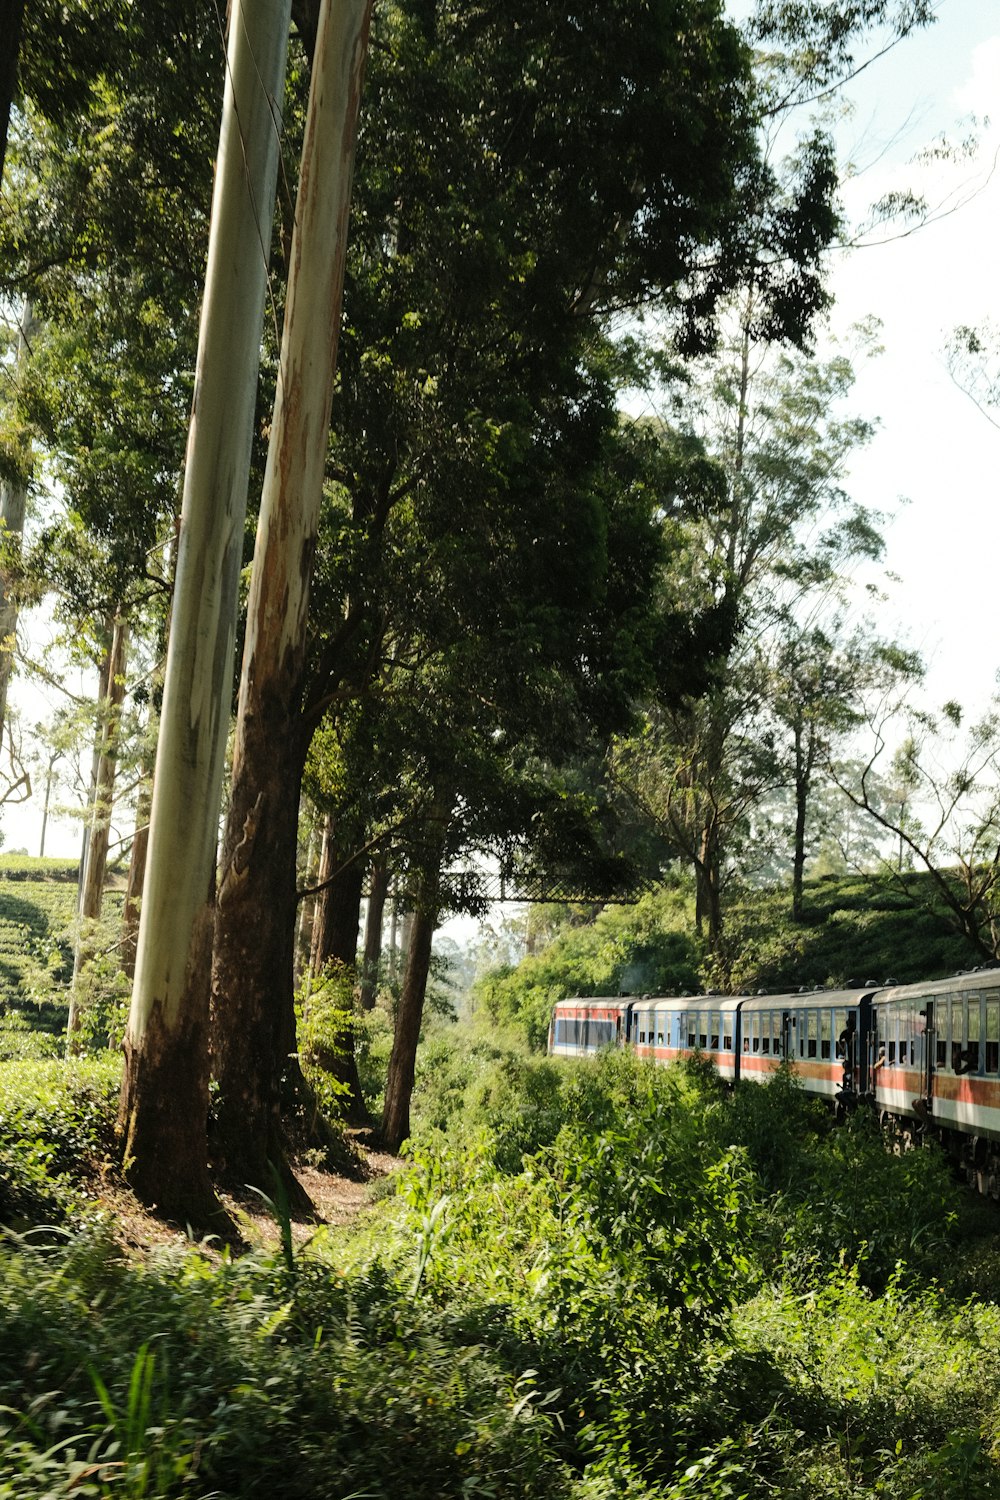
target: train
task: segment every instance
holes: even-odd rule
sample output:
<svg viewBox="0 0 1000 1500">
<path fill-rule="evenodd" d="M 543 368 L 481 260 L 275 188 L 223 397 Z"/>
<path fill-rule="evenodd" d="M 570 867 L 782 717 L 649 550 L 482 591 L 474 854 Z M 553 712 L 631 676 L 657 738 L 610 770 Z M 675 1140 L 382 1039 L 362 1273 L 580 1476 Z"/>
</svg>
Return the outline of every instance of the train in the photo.
<svg viewBox="0 0 1000 1500">
<path fill-rule="evenodd" d="M 786 1062 L 806 1091 L 821 1097 L 841 1112 L 864 1105 L 874 1108 L 905 1144 L 914 1144 L 931 1133 L 940 1139 L 978 1190 L 1000 1201 L 1000 966 L 917 984 L 877 983 L 788 994 L 593 997 L 564 999 L 556 1004 L 549 1029 L 548 1052 L 553 1056 L 576 1057 L 595 1054 L 605 1048 L 626 1048 L 658 1065 L 696 1054 L 712 1062 L 724 1081 L 764 1081 Z"/>
</svg>

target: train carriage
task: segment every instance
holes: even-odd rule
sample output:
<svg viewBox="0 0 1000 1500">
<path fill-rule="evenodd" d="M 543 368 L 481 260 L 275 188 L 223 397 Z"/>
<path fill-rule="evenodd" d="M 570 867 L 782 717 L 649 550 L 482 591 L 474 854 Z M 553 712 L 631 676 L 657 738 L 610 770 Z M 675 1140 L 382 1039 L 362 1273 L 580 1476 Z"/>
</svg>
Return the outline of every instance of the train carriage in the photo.
<svg viewBox="0 0 1000 1500">
<path fill-rule="evenodd" d="M 877 991 L 869 988 L 862 990 L 817 991 L 808 993 L 758 996 L 740 1002 L 740 1056 L 737 1077 L 762 1082 L 787 1059 L 806 1091 L 831 1099 L 858 1097 L 866 1093 L 872 1066 L 871 1028 L 872 1000 Z"/>
<path fill-rule="evenodd" d="M 594 1055 L 604 1048 L 622 1045 L 628 1039 L 628 1025 L 634 1002 L 627 998 L 595 997 L 577 997 L 557 1002 L 549 1030 L 548 1050 L 550 1055 L 559 1056 Z"/>
<path fill-rule="evenodd" d="M 876 1105 L 888 1115 L 931 1119 L 939 1126 L 1000 1143 L 1000 971 L 988 970 L 928 983 L 895 987 L 882 993 L 877 1008 L 875 1042 L 877 1050 L 873 1089 Z"/>
<path fill-rule="evenodd" d="M 964 1166 L 979 1188 L 1000 1199 L 1000 969 L 992 968 L 925 983 L 781 995 L 571 998 L 556 1005 L 549 1036 L 549 1052 L 565 1056 L 591 1055 L 606 1047 L 632 1047 L 638 1055 L 659 1064 L 696 1053 L 711 1060 L 725 1080 L 766 1081 L 786 1061 L 806 1091 L 843 1106 L 866 1100 L 909 1139 L 931 1130 Z"/>
</svg>

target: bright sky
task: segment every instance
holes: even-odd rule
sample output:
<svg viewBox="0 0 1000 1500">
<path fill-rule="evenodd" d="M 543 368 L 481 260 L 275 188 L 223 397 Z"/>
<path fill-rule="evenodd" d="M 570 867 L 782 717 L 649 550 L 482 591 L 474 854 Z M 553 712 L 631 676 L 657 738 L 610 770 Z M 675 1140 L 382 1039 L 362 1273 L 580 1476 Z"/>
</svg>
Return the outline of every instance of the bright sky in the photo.
<svg viewBox="0 0 1000 1500">
<path fill-rule="evenodd" d="M 973 711 L 986 706 L 1000 665 L 1000 638 L 994 620 L 1000 527 L 998 508 L 999 431 L 953 383 L 944 360 L 947 337 L 954 326 L 998 317 L 997 261 L 1000 242 L 1000 128 L 980 123 L 981 148 L 975 161 L 915 167 L 911 159 L 941 132 L 957 142 L 969 132 L 968 116 L 989 117 L 1000 105 L 1000 7 L 995 0 L 940 0 L 937 24 L 896 48 L 851 87 L 856 110 L 842 128 L 842 148 L 859 170 L 844 192 L 851 217 L 863 220 L 867 205 L 888 191 L 912 188 L 949 212 L 903 239 L 838 255 L 832 280 L 837 299 L 831 323 L 837 332 L 870 313 L 881 319 L 884 354 L 859 372 L 855 409 L 880 419 L 879 435 L 852 467 L 851 493 L 870 507 L 898 512 L 888 534 L 887 565 L 901 580 L 890 588 L 882 629 L 903 631 L 929 662 L 928 699 L 933 707 L 952 697 Z"/>
<path fill-rule="evenodd" d="M 992 171 L 1000 134 L 997 124 L 982 127 L 978 160 L 919 168 L 911 160 L 941 132 L 958 141 L 968 133 L 968 116 L 986 117 L 1000 107 L 1000 4 L 995 0 L 940 0 L 937 25 L 902 44 L 864 73 L 850 89 L 855 111 L 840 127 L 841 152 L 858 170 L 844 189 L 849 218 L 863 220 L 869 204 L 889 190 L 910 188 L 955 211 L 906 237 L 836 256 L 832 284 L 838 300 L 830 324 L 837 335 L 870 314 L 882 319 L 884 354 L 859 371 L 854 409 L 881 422 L 878 436 L 853 465 L 850 492 L 871 508 L 898 512 L 888 534 L 887 568 L 897 575 L 879 622 L 883 634 L 903 636 L 929 660 L 928 699 L 933 707 L 952 697 L 973 711 L 986 706 L 1000 663 L 1000 635 L 994 624 L 1000 532 L 998 512 L 1000 433 L 955 386 L 945 365 L 947 335 L 957 324 L 1000 318 L 996 268 L 1000 243 L 1000 167 Z M 43 786 L 26 809 L 3 809 L 4 846 L 37 852 Z M 51 824 L 45 852 L 72 855 L 79 849 L 79 824 Z M 12 695 L 28 722 L 45 714 L 44 703 L 25 701 L 23 685 L 15 684 Z"/>
</svg>

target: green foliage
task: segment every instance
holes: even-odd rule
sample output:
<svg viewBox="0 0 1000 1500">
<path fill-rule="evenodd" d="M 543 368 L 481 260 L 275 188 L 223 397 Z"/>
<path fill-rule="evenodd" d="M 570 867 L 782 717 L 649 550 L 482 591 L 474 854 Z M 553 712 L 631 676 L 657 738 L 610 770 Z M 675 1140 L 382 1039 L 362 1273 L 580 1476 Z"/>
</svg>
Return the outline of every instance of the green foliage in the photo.
<svg viewBox="0 0 1000 1500">
<path fill-rule="evenodd" d="M 921 1149 L 896 1158 L 873 1128 L 838 1129 L 788 1078 L 728 1093 L 704 1063 L 662 1070 L 615 1052 L 577 1066 L 530 1058 L 496 1039 L 469 1034 L 449 1059 L 446 1042 L 462 1032 L 435 1028 L 436 1056 L 417 1098 L 432 1114 L 396 1191 L 352 1231 L 320 1231 L 302 1246 L 277 1199 L 284 1238 L 274 1253 L 235 1258 L 185 1247 L 126 1259 L 99 1222 L 62 1245 L 34 1249 L 31 1237 L 0 1243 L 0 1495 L 22 1500 L 43 1493 L 292 1500 L 405 1494 L 423 1500 L 479 1495 L 504 1500 L 764 1500 L 858 1500 L 875 1492 L 892 1500 L 985 1500 L 1000 1479 L 1000 1310 L 988 1301 L 962 1308 L 925 1278 L 951 1249 L 956 1228 L 936 1153 Z M 116 1078 L 89 1063 L 0 1069 L 4 1119 L 13 1118 L 22 1165 L 31 1142 L 52 1203 L 54 1174 L 100 1152 Z M 996 1223 L 983 1209 L 984 1247 Z"/>
<path fill-rule="evenodd" d="M 931 1276 L 954 1247 L 962 1198 L 943 1153 L 934 1142 L 897 1154 L 891 1152 L 874 1116 L 861 1109 L 836 1128 L 823 1103 L 807 1095 L 783 1067 L 766 1086 L 745 1082 L 735 1090 L 727 1111 L 727 1137 L 743 1148 L 766 1197 L 758 1222 L 759 1253 L 781 1265 L 786 1278 L 808 1282 L 817 1271 L 845 1263 L 854 1266 L 865 1285 L 884 1288 L 900 1265 Z"/>
<path fill-rule="evenodd" d="M 309 978 L 308 988 L 297 1007 L 297 1038 L 301 1063 L 315 1094 L 318 1106 L 328 1120 L 339 1119 L 341 1103 L 348 1089 L 336 1076 L 337 1062 L 345 1053 L 345 1038 L 349 1038 L 355 1026 L 352 972 L 343 964 L 332 960 L 322 975 Z"/>
<path fill-rule="evenodd" d="M 0 881 L 36 881 L 77 882 L 79 868 L 79 861 L 48 857 L 33 857 L 23 853 L 11 852 L 0 854 Z"/>
<path fill-rule="evenodd" d="M 728 906 L 722 944 L 714 954 L 705 953 L 692 932 L 692 905 L 682 886 L 672 882 L 648 893 L 633 907 L 606 908 L 589 925 L 561 928 L 545 948 L 515 966 L 496 969 L 478 980 L 474 992 L 478 1005 L 495 1025 L 516 1027 L 534 1049 L 544 1048 L 553 1005 L 567 995 L 670 994 L 698 993 L 705 987 L 741 994 L 761 988 L 776 992 L 873 979 L 880 984 L 890 977 L 901 983 L 953 972 L 970 964 L 971 949 L 952 929 L 940 904 L 935 905 L 930 881 L 912 877 L 926 898 L 913 902 L 888 876 L 827 876 L 806 883 L 803 921 L 790 920 L 787 890 L 741 888 Z"/>
<path fill-rule="evenodd" d="M 0 1058 L 50 1056 L 61 1050 L 68 1005 L 68 988 L 72 975 L 76 909 L 75 867 L 58 860 L 33 861 L 25 856 L 6 856 L 7 868 L 0 873 Z M 91 959 L 81 976 L 82 1044 L 91 1050 L 119 1046 L 123 1034 L 128 987 L 118 959 L 123 892 L 112 889 L 105 892 L 104 913 L 91 938 Z"/>
<path fill-rule="evenodd" d="M 786 892 L 743 890 L 729 909 L 722 951 L 705 972 L 706 983 L 719 985 L 735 993 L 763 988 L 776 991 L 807 985 L 842 985 L 851 980 L 884 982 L 890 976 L 901 983 L 954 972 L 970 965 L 972 950 L 954 931 L 927 878 L 911 877 L 920 894 L 912 901 L 889 876 L 873 875 L 827 876 L 805 884 L 803 919 L 799 924 L 788 920 Z"/>
<path fill-rule="evenodd" d="M 544 1048 L 554 1003 L 568 995 L 616 995 L 620 993 L 688 993 L 698 990 L 699 951 L 691 931 L 691 902 L 680 887 L 668 884 L 644 896 L 633 908 L 608 907 L 588 926 L 562 930 L 542 953 L 526 958 L 519 966 L 485 975 L 475 986 L 475 1000 L 495 1025 L 519 1027 L 533 1048 Z"/>
<path fill-rule="evenodd" d="M 114 1152 L 114 1119 L 120 1082 L 120 1059 L 107 1056 L 99 1060 L 0 1062 L 0 1222 L 7 1225 L 56 1224 L 77 1219 L 86 1211 L 88 1185 Z"/>
</svg>

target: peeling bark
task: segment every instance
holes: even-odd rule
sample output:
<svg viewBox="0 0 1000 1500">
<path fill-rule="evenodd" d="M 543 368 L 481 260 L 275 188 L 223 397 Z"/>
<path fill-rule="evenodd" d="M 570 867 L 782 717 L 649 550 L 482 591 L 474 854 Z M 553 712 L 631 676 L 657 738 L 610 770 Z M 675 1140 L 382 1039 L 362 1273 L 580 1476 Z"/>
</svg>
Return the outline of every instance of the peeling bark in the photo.
<svg viewBox="0 0 1000 1500">
<path fill-rule="evenodd" d="M 297 1076 L 293 985 L 296 902 L 296 856 L 298 801 L 303 755 L 297 744 L 294 721 L 275 706 L 244 725 L 243 750 L 258 771 L 253 779 L 234 773 L 216 915 L 211 983 L 213 1073 L 218 1084 L 217 1119 L 211 1145 L 213 1159 L 227 1178 L 268 1189 L 272 1167 L 280 1171 L 284 1157 L 281 1123 L 281 1098 L 291 1076 Z"/>
<path fill-rule="evenodd" d="M 138 1047 L 128 1035 L 125 1042 L 125 1073 L 118 1120 L 126 1173 L 138 1197 L 166 1217 L 188 1223 L 201 1230 L 225 1233 L 232 1226 L 219 1204 L 209 1177 L 206 1140 L 209 1103 L 207 1029 L 203 997 L 208 975 L 213 917 L 211 894 L 198 913 L 186 981 L 170 1017 L 160 1003 L 152 1007 Z"/>
<path fill-rule="evenodd" d="M 297 1072 L 292 996 L 298 803 L 306 745 L 301 713 L 310 586 L 324 476 L 342 300 L 355 139 L 372 0 L 322 0 L 313 66 L 275 404 L 254 556 L 233 760 L 231 807 L 224 839 L 213 973 L 213 1024 L 224 1113 L 219 1144 L 229 1171 L 237 1160 L 256 1175 L 263 1169 L 266 1152 L 275 1150 L 282 1075 Z"/>
<path fill-rule="evenodd" d="M 143 1197 L 172 1212 L 202 1211 L 212 1198 L 207 1169 L 208 1070 L 207 1050 L 217 828 L 229 714 L 238 589 L 279 149 L 279 124 L 290 17 L 290 0 L 232 0 L 224 104 L 211 217 L 210 243 L 185 471 L 175 588 L 157 751 L 148 859 L 126 1050 L 121 1115 L 129 1177 Z"/>
</svg>

